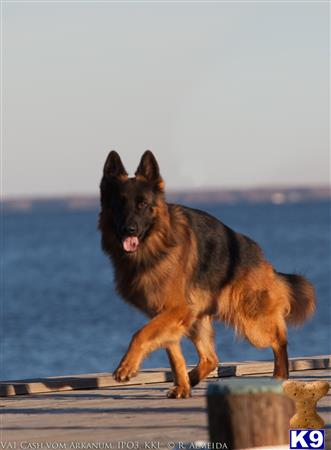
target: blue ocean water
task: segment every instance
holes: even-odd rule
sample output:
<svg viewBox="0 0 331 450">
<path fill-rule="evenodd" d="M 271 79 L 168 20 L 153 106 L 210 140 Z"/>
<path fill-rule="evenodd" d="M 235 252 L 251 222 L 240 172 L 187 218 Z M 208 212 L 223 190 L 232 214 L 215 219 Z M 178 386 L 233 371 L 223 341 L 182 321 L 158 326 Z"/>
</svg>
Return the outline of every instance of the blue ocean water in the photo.
<svg viewBox="0 0 331 450">
<path fill-rule="evenodd" d="M 146 322 L 146 318 L 139 312 L 122 301 L 114 291 L 112 269 L 108 259 L 100 250 L 100 238 L 97 228 L 98 210 L 83 211 L 46 208 L 28 212 L 7 212 L 3 218 L 4 245 L 2 257 L 3 267 L 3 283 L 1 295 L 1 352 L 2 368 L 1 379 L 9 379 L 110 371 L 114 369 L 124 353 L 133 333 Z M 280 272 L 296 272 L 306 275 L 316 286 L 318 297 L 317 314 L 301 329 L 289 329 L 289 356 L 313 355 L 330 353 L 330 291 L 330 264 L 330 204 L 326 202 L 294 204 L 256 204 L 226 205 L 216 204 L 202 207 L 234 229 L 251 237 L 260 243 L 267 257 Z M 221 361 L 268 359 L 272 357 L 271 350 L 256 350 L 248 342 L 236 340 L 233 331 L 221 324 L 217 324 L 217 349 Z M 169 366 L 164 350 L 157 350 L 145 361 L 143 367 L 154 367 Z M 193 346 L 185 339 L 182 346 L 189 365 L 195 363 L 197 359 Z"/>
</svg>

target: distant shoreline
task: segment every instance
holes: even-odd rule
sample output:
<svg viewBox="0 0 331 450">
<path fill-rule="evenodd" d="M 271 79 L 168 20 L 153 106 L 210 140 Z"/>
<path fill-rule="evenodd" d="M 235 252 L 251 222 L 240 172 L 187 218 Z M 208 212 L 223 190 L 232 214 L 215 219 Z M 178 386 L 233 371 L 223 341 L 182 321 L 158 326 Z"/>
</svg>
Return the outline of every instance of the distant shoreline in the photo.
<svg viewBox="0 0 331 450">
<path fill-rule="evenodd" d="M 229 189 L 191 190 L 171 191 L 167 192 L 167 199 L 169 202 L 182 203 L 197 203 L 201 204 L 216 203 L 231 204 L 246 203 L 250 204 L 259 203 L 267 203 L 278 204 L 310 202 L 327 200 L 331 200 L 331 187 L 327 185 L 316 187 L 265 187 L 242 189 Z M 89 195 L 70 195 L 66 196 L 19 198 L 2 199 L 1 206 L 3 211 L 29 211 L 52 208 L 67 210 L 86 210 L 98 208 L 99 200 L 97 196 Z"/>
</svg>

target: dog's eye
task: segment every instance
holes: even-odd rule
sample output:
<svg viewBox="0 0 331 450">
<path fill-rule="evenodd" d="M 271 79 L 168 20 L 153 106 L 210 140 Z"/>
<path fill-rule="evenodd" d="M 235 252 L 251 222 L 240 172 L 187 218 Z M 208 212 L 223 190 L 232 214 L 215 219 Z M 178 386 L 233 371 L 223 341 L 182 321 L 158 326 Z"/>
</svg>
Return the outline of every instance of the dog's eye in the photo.
<svg viewBox="0 0 331 450">
<path fill-rule="evenodd" d="M 137 208 L 139 209 L 143 209 L 146 208 L 147 204 L 145 201 L 139 201 L 137 204 Z"/>
</svg>

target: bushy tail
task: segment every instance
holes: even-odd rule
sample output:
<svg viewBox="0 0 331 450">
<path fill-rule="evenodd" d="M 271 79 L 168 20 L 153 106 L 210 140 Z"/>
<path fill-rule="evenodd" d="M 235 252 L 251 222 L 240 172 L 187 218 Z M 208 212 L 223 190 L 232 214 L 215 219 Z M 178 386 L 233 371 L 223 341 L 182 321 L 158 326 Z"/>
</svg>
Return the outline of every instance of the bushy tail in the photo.
<svg viewBox="0 0 331 450">
<path fill-rule="evenodd" d="M 278 274 L 286 283 L 290 290 L 290 305 L 291 307 L 290 312 L 286 319 L 290 324 L 299 325 L 303 324 L 307 318 L 311 316 L 315 312 L 316 306 L 316 299 L 315 290 L 313 286 L 305 277 L 294 274 L 286 274 L 277 272 Z"/>
</svg>

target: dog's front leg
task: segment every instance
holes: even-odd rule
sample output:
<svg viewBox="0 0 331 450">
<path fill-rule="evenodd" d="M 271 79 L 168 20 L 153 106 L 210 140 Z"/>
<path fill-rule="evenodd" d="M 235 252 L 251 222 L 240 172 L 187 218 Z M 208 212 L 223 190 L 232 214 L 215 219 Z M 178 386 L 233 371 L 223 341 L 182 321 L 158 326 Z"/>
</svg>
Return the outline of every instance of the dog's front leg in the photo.
<svg viewBox="0 0 331 450">
<path fill-rule="evenodd" d="M 190 310 L 184 305 L 161 313 L 150 321 L 133 336 L 127 352 L 121 361 L 118 367 L 112 375 L 119 382 L 127 381 L 132 377 L 136 375 L 138 371 L 143 358 L 156 349 L 179 341 L 182 336 L 187 332 L 192 322 L 192 315 Z"/>
<path fill-rule="evenodd" d="M 167 398 L 186 398 L 190 397 L 191 393 L 191 389 L 189 377 L 187 372 L 186 363 L 183 355 L 181 349 L 179 341 L 174 343 L 170 344 L 166 348 L 172 370 L 173 376 L 174 386 L 170 388 L 167 394 Z"/>
</svg>

